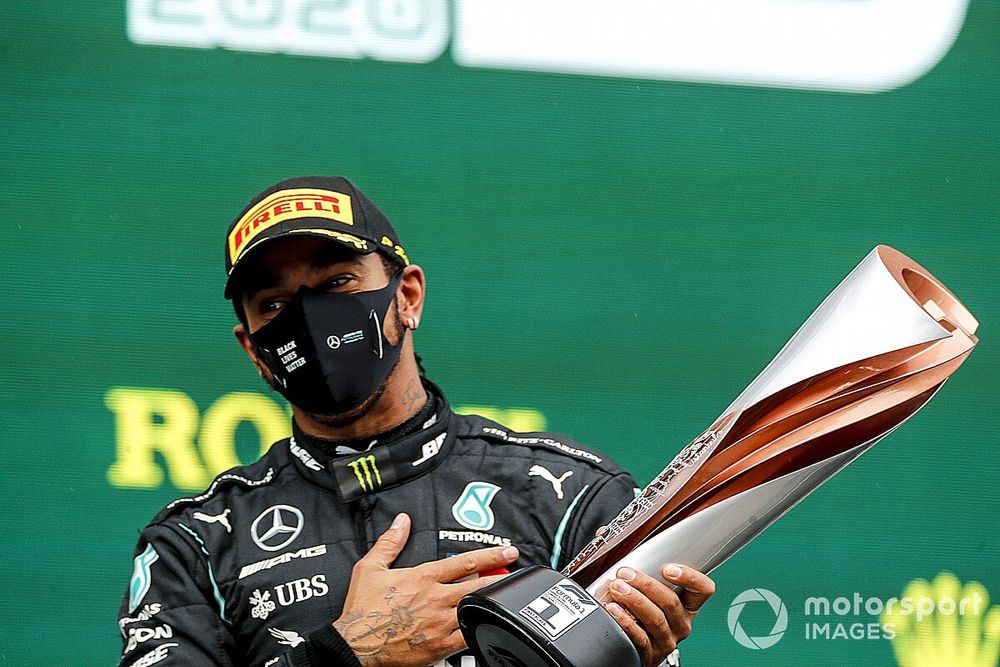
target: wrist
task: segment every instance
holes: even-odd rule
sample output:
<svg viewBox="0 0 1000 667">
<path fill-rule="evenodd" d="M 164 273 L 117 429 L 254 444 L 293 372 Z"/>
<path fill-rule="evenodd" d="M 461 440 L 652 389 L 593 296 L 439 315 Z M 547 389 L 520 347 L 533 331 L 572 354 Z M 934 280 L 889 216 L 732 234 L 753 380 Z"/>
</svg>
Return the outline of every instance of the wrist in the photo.
<svg viewBox="0 0 1000 667">
<path fill-rule="evenodd" d="M 293 665 L 323 665 L 330 664 L 341 665 L 345 667 L 363 667 L 353 649 L 346 641 L 336 626 L 336 622 L 322 627 L 309 635 L 307 640 L 299 646 L 293 649 Z"/>
</svg>

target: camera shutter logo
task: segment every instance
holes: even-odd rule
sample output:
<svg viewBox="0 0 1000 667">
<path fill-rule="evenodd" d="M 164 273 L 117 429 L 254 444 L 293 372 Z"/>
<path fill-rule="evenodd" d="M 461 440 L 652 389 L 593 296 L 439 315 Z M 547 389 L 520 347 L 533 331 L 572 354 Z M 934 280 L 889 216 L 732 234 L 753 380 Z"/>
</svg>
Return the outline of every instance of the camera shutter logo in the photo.
<svg viewBox="0 0 1000 667">
<path fill-rule="evenodd" d="M 781 639 L 787 628 L 788 622 L 787 610 L 781 599 L 774 593 L 766 589 L 754 588 L 742 592 L 732 602 L 729 609 L 727 619 L 730 632 L 736 641 L 743 646 L 750 649 L 765 649 L 774 645 Z M 762 636 L 749 636 L 739 622 L 739 618 L 745 606 L 753 602 L 763 602 L 769 605 L 775 616 L 775 622 L 769 633 Z"/>
</svg>

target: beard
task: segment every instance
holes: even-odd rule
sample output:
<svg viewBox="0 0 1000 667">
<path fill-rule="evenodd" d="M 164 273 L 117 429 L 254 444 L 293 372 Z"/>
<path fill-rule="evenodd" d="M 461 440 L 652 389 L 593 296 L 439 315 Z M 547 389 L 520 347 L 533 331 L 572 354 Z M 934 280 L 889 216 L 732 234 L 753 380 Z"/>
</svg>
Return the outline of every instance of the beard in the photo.
<svg viewBox="0 0 1000 667">
<path fill-rule="evenodd" d="M 327 427 L 338 428 L 350 425 L 364 417 L 372 411 L 384 394 L 402 359 L 400 354 L 386 378 L 374 393 L 357 406 L 347 411 L 339 413 L 330 413 L 303 411 L 307 416 L 316 422 Z M 395 334 L 395 341 L 388 341 L 394 344 L 401 343 L 406 330 L 402 323 L 402 318 L 398 311 L 398 304 L 394 299 L 395 309 L 390 307 L 389 311 L 395 314 L 392 322 L 387 322 L 386 332 L 392 330 Z"/>
</svg>

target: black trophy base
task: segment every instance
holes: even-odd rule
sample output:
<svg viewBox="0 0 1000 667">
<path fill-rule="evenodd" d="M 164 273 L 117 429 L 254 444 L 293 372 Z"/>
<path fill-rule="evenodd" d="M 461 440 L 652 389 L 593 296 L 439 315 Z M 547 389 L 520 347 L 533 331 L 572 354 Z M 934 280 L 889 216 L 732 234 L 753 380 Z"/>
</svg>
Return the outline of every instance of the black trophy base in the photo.
<svg viewBox="0 0 1000 667">
<path fill-rule="evenodd" d="M 641 667 L 641 660 L 630 640 L 611 615 L 585 589 L 555 570 L 539 565 L 521 570 L 462 598 L 457 609 L 459 625 L 467 643 L 478 658 L 490 667 Z"/>
</svg>

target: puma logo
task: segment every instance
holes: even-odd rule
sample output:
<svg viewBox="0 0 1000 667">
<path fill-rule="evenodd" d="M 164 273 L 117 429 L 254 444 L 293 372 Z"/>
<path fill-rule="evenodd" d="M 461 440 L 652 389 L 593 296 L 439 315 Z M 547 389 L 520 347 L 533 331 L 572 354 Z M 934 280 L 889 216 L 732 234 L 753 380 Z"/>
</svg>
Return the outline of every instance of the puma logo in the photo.
<svg viewBox="0 0 1000 667">
<path fill-rule="evenodd" d="M 232 509 L 227 508 L 220 515 L 210 515 L 200 512 L 196 512 L 192 515 L 194 519 L 207 523 L 219 523 L 226 528 L 227 533 L 232 533 L 232 528 L 227 518 Z"/>
<path fill-rule="evenodd" d="M 540 465 L 533 465 L 528 472 L 528 476 L 539 476 L 551 483 L 558 499 L 563 499 L 564 495 L 562 485 L 563 481 L 574 474 L 571 470 L 567 471 L 557 478 L 546 468 Z"/>
</svg>

